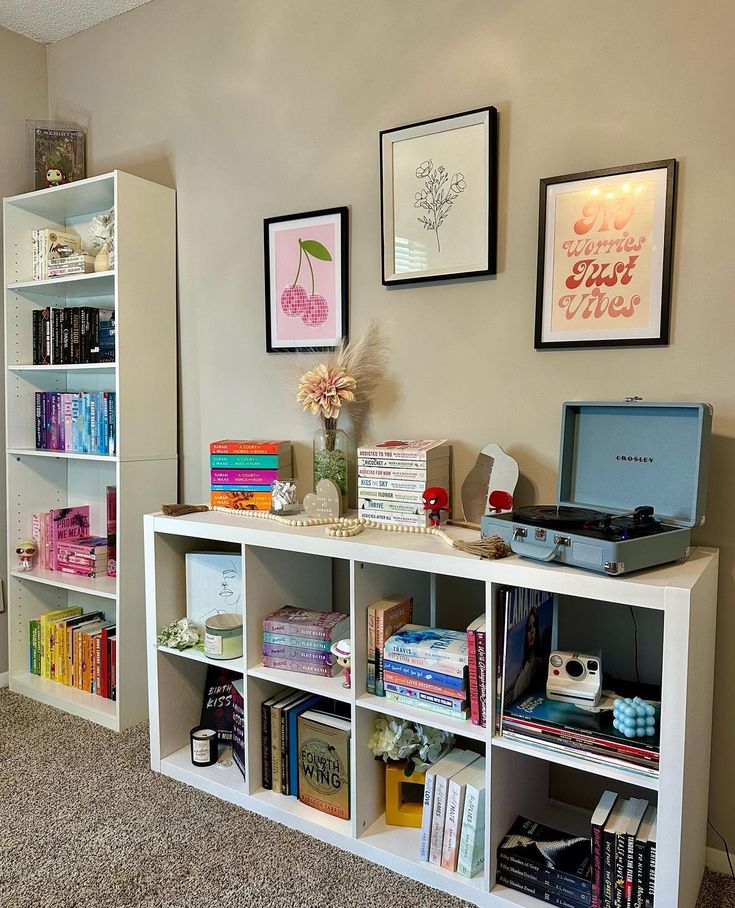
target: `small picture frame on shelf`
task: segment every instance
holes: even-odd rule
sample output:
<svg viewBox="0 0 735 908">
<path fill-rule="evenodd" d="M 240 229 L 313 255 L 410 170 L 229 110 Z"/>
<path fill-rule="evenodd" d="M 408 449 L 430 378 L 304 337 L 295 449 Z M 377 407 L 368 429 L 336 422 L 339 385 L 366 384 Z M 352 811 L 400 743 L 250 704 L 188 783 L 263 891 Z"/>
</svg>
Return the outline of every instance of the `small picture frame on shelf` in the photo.
<svg viewBox="0 0 735 908">
<path fill-rule="evenodd" d="M 675 202 L 676 160 L 670 159 L 541 179 L 540 194 L 535 349 L 668 345 Z"/>
<path fill-rule="evenodd" d="M 348 336 L 348 211 L 347 206 L 264 219 L 266 347 L 267 352 L 323 351 L 333 349 Z"/>
<path fill-rule="evenodd" d="M 497 197 L 497 110 L 492 106 L 381 131 L 380 136 L 380 155 L 382 259 L 382 281 L 385 286 L 493 275 L 496 269 Z"/>
<path fill-rule="evenodd" d="M 29 191 L 49 188 L 84 179 L 86 175 L 86 131 L 77 123 L 61 121 L 26 120 L 26 150 L 28 187 Z"/>
</svg>

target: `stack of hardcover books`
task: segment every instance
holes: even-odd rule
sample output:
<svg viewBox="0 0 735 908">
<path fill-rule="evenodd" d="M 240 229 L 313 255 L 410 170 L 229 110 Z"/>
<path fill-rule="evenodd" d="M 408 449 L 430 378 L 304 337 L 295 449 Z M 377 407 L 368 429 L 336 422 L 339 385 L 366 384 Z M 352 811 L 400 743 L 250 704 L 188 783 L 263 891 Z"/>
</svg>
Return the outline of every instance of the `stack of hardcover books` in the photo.
<svg viewBox="0 0 735 908">
<path fill-rule="evenodd" d="M 91 363 L 115 362 L 115 313 L 113 309 L 103 309 L 87 306 L 76 307 L 49 307 L 32 310 L 32 356 L 34 365 L 69 365 Z"/>
<path fill-rule="evenodd" d="M 386 698 L 403 704 L 422 708 L 457 719 L 468 719 L 468 644 L 466 632 L 427 627 L 413 624 L 405 624 L 384 643 L 384 685 Z"/>
<path fill-rule="evenodd" d="M 41 615 L 38 619 L 32 619 L 29 624 L 29 670 L 32 674 L 112 700 L 116 699 L 116 628 L 114 624 L 107 622 L 102 610 L 83 614 L 81 607 L 71 607 Z"/>
<path fill-rule="evenodd" d="M 349 616 L 339 612 L 323 612 L 287 606 L 267 616 L 263 622 L 263 665 L 267 667 L 327 677 L 332 677 L 341 670 L 330 651 L 333 643 L 349 636 L 350 630 Z"/>
<path fill-rule="evenodd" d="M 586 908 L 591 905 L 592 878 L 591 845 L 589 837 L 580 837 L 548 827 L 519 815 L 497 848 L 497 882 L 514 890 L 525 893 L 560 908 Z"/>
<path fill-rule="evenodd" d="M 361 516 L 383 523 L 420 527 L 432 525 L 424 507 L 423 494 L 426 488 L 438 486 L 450 491 L 450 459 L 451 447 L 446 439 L 437 441 L 426 440 L 388 441 L 369 447 L 358 448 L 358 505 Z M 441 520 L 446 521 L 447 511 L 442 511 Z"/>
<path fill-rule="evenodd" d="M 83 536 L 72 540 L 58 542 L 56 549 L 56 569 L 62 572 L 93 578 L 108 575 L 108 546 L 106 537 L 92 536 Z"/>
<path fill-rule="evenodd" d="M 292 454 L 290 441 L 255 441 L 226 439 L 212 442 L 210 448 L 211 506 L 242 510 L 269 510 L 271 506 L 271 486 L 275 479 L 289 478 L 292 474 Z"/>
<path fill-rule="evenodd" d="M 48 262 L 47 271 L 48 278 L 69 276 L 69 275 L 90 273 L 94 272 L 94 264 L 95 256 L 85 252 L 78 252 Z"/>
<path fill-rule="evenodd" d="M 418 859 L 470 878 L 482 872 L 484 863 L 485 797 L 485 758 L 472 751 L 455 748 L 427 770 L 425 779 L 421 829 Z"/>
<path fill-rule="evenodd" d="M 395 595 L 381 600 L 369 606 L 367 617 L 368 626 L 367 635 L 367 691 L 378 696 L 386 696 L 385 682 L 401 684 L 406 680 L 402 674 L 390 670 L 386 671 L 384 650 L 386 640 L 405 625 L 411 623 L 413 612 L 413 598 Z M 431 684 L 425 683 L 426 689 L 431 689 Z M 414 683 L 419 683 L 418 679 L 414 679 Z"/>
<path fill-rule="evenodd" d="M 50 269 L 62 265 L 65 259 L 71 256 L 79 255 L 82 251 L 81 240 L 78 235 L 59 231 L 52 228 L 44 228 L 31 231 L 32 245 L 32 277 L 33 281 L 51 278 Z"/>
</svg>

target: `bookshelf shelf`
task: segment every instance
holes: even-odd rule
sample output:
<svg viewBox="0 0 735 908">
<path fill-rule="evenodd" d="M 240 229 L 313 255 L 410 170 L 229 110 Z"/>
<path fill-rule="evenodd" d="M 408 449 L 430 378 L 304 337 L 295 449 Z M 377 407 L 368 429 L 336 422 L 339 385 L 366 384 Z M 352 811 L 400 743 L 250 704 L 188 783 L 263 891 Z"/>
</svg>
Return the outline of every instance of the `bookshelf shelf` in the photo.
<svg viewBox="0 0 735 908">
<path fill-rule="evenodd" d="M 117 589 L 116 578 L 110 577 L 89 578 L 60 572 L 34 568 L 32 572 L 11 571 L 11 576 L 21 581 L 28 581 L 34 583 L 44 584 L 58 589 L 91 595 L 113 600 L 117 599 Z"/>
<path fill-rule="evenodd" d="M 234 672 L 242 674 L 244 671 L 244 661 L 242 657 L 234 659 L 224 660 L 219 660 L 213 659 L 205 655 L 203 651 L 196 648 L 181 650 L 174 648 L 159 645 L 157 648 L 159 652 L 199 662 L 210 665 L 226 668 Z"/>
<path fill-rule="evenodd" d="M 8 365 L 8 371 L 14 373 L 36 372 L 41 373 L 48 373 L 57 372 L 64 373 L 71 372 L 106 373 L 114 373 L 116 368 L 115 363 L 86 363 L 82 364 L 69 364 L 63 365 L 59 364 L 47 365 L 19 364 L 12 364 Z"/>
<path fill-rule="evenodd" d="M 717 587 L 717 551 L 697 548 L 687 561 L 621 579 L 528 562 L 514 557 L 491 563 L 456 553 L 436 540 L 416 535 L 406 540 L 371 530 L 351 539 L 333 539 L 315 529 L 300 532 L 222 513 L 202 513 L 175 518 L 153 513 L 145 516 L 146 602 L 152 768 L 477 905 L 538 907 L 542 902 L 496 883 L 495 855 L 498 844 L 519 814 L 578 835 L 589 835 L 590 817 L 602 791 L 608 787 L 658 803 L 656 904 L 695 908 L 704 863 Z M 416 707 L 401 705 L 366 692 L 367 608 L 375 600 L 394 593 L 413 596 L 417 623 L 464 627 L 484 612 L 488 630 L 487 677 L 496 678 L 496 622 L 503 586 L 531 587 L 560 595 L 566 607 L 590 614 L 589 622 L 630 620 L 629 605 L 638 610 L 640 629 L 656 627 L 662 683 L 660 768 L 657 779 L 637 773 L 633 767 L 592 764 L 574 750 L 557 752 L 495 736 L 493 728 L 482 728 Z M 486 755 L 485 870 L 471 880 L 418 860 L 418 830 L 386 825 L 384 767 L 367 745 L 377 712 L 453 731 L 460 745 Z M 244 687 L 246 780 L 236 788 L 221 784 L 214 767 L 205 777 L 190 765 L 188 751 L 188 732 L 199 720 L 206 667 L 193 659 L 174 658 L 153 646 L 160 626 L 184 613 L 186 552 L 208 550 L 242 552 L 244 581 L 243 614 L 246 683 Z M 297 799 L 262 789 L 261 704 L 283 686 L 332 696 L 351 706 L 351 819 L 336 821 L 301 804 Z M 325 679 L 267 669 L 260 664 L 263 616 L 285 604 L 337 609 L 351 614 L 352 690 L 341 688 L 341 677 Z M 473 531 L 450 528 L 459 538 L 476 539 Z"/>
<path fill-rule="evenodd" d="M 75 275 L 70 275 L 33 281 L 23 281 L 7 284 L 7 290 L 25 297 L 32 297 L 39 296 L 56 298 L 61 297 L 69 300 L 113 296 L 115 288 L 115 272 L 110 270 L 103 272 L 97 272 Z"/>
<path fill-rule="evenodd" d="M 493 747 L 502 748 L 512 752 L 524 754 L 544 760 L 550 760 L 556 764 L 578 769 L 585 772 L 594 774 L 626 784 L 641 786 L 654 791 L 658 790 L 658 774 L 653 775 L 643 772 L 637 772 L 633 766 L 629 768 L 610 761 L 601 762 L 578 755 L 576 751 L 568 749 L 564 752 L 549 749 L 529 741 L 520 741 L 503 737 L 493 736 L 491 743 Z"/>
<path fill-rule="evenodd" d="M 8 549 L 9 686 L 16 691 L 119 731 L 147 717 L 147 695 L 142 534 L 140 528 L 142 514 L 177 496 L 175 281 L 175 191 L 119 171 L 3 200 L 4 239 L 5 353 Z M 77 605 L 85 611 L 100 611 L 117 629 L 117 700 L 110 701 L 28 673 L 29 623 L 44 613 Z M 29 573 L 15 571 L 17 541 L 31 537 L 33 515 L 53 509 L 90 505 L 90 533 L 107 534 L 107 487 L 117 488 L 116 532 L 118 576 L 92 579 L 37 568 Z M 116 452 L 114 456 L 36 449 L 36 393 L 114 392 L 116 396 Z M 33 312 L 38 309 L 89 306 L 116 311 L 116 362 L 34 366 Z M 33 281 L 32 231 L 46 228 L 76 233 L 85 243 L 93 216 L 115 208 L 117 270 Z"/>
<path fill-rule="evenodd" d="M 8 448 L 7 453 L 14 456 L 33 457 L 44 457 L 71 460 L 77 460 L 98 461 L 116 463 L 119 458 L 115 455 L 85 454 L 86 453 L 30 448 Z"/>
<path fill-rule="evenodd" d="M 318 694 L 343 702 L 352 703 L 351 690 L 341 687 L 345 676 L 341 672 L 331 678 L 269 668 L 261 664 L 247 670 L 248 676 L 270 681 L 282 687 L 289 687 L 311 693 Z"/>
<path fill-rule="evenodd" d="M 235 765 L 226 766 L 219 764 L 209 767 L 196 767 L 191 764 L 189 744 L 161 759 L 162 770 L 166 775 L 207 792 L 229 802 L 245 806 L 245 785 L 242 775 Z"/>
</svg>

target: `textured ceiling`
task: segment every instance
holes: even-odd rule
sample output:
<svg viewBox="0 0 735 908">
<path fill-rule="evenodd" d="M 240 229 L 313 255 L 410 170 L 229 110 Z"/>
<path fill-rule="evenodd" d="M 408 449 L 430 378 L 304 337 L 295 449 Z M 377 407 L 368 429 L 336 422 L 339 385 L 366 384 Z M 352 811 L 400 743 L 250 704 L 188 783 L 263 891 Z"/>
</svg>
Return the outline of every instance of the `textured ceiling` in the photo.
<svg viewBox="0 0 735 908">
<path fill-rule="evenodd" d="M 0 25 L 10 30 L 42 43 L 50 43 L 60 40 L 150 1 L 151 0 L 0 0 Z"/>
</svg>

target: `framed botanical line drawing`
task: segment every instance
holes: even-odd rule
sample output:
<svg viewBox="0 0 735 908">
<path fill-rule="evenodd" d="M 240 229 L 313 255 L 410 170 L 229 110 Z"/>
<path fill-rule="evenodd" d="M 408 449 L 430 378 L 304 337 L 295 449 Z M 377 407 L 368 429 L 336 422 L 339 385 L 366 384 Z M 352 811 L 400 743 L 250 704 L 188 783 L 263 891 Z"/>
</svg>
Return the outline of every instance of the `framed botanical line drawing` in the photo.
<svg viewBox="0 0 735 908">
<path fill-rule="evenodd" d="M 541 180 L 540 196 L 535 349 L 661 345 L 668 345 L 676 178 L 676 160 L 666 160 L 568 175 Z"/>
<path fill-rule="evenodd" d="M 382 279 L 383 285 L 397 285 L 495 274 L 496 264 L 497 195 L 497 110 L 492 106 L 383 131 L 380 136 Z"/>
<path fill-rule="evenodd" d="M 334 348 L 348 333 L 348 208 L 341 207 L 264 219 L 266 352 L 296 352 L 302 350 L 322 351 Z"/>
</svg>

